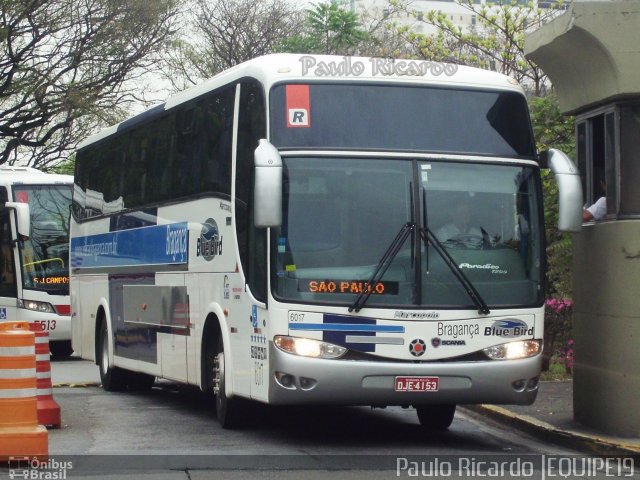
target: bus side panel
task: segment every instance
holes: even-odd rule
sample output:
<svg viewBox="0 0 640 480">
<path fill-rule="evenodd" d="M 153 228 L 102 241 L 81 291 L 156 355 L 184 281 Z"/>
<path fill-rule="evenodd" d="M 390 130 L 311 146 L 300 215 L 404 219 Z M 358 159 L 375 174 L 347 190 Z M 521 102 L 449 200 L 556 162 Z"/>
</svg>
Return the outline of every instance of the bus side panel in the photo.
<svg viewBox="0 0 640 480">
<path fill-rule="evenodd" d="M 186 336 L 187 360 L 187 379 L 189 384 L 194 385 L 201 386 L 200 356 L 201 354 L 200 345 L 204 323 L 206 316 L 202 314 L 202 305 L 200 301 L 200 275 L 186 274 L 184 279 L 186 290 L 188 295 L 189 335 Z"/>
<path fill-rule="evenodd" d="M 99 302 L 96 297 L 96 294 L 99 284 L 104 285 L 104 281 L 99 281 L 100 277 L 92 275 L 81 277 L 73 276 L 71 280 L 71 301 L 72 323 L 72 345 L 75 353 L 86 359 L 95 361 L 95 331 Z"/>
</svg>

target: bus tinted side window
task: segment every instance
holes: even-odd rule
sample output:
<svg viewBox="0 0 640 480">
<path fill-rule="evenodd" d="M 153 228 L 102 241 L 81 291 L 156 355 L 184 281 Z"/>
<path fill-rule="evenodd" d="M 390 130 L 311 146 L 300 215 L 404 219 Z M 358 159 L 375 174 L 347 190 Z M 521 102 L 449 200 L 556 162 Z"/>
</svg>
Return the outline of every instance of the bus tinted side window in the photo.
<svg viewBox="0 0 640 480">
<path fill-rule="evenodd" d="M 132 127 L 120 134 L 86 147 L 78 153 L 76 165 L 76 189 L 74 197 L 74 214 L 76 219 L 115 213 L 128 209 L 138 209 L 149 205 L 175 201 L 182 198 L 204 194 L 210 194 L 230 198 L 233 113 L 235 90 L 233 86 L 217 92 L 213 92 L 167 112 L 144 124 Z"/>
<path fill-rule="evenodd" d="M 246 81 L 241 84 L 240 104 L 239 110 L 237 160 L 236 173 L 236 208 L 235 212 L 238 242 L 242 266 L 246 276 L 246 280 L 254 296 L 263 302 L 266 298 L 267 285 L 266 258 L 266 229 L 258 229 L 254 227 L 253 210 L 254 151 L 258 144 L 260 138 L 266 138 L 266 110 L 264 96 L 261 85 L 256 82 Z"/>
</svg>

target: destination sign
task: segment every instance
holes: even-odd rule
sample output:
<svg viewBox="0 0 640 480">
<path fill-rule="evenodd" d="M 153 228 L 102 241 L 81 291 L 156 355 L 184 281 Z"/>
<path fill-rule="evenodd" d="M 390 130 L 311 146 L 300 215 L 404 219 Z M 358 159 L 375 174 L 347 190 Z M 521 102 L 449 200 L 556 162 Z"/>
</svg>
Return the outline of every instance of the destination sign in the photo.
<svg viewBox="0 0 640 480">
<path fill-rule="evenodd" d="M 377 282 L 373 284 L 360 280 L 354 280 L 306 279 L 298 281 L 298 291 L 312 293 L 347 294 L 371 293 L 373 295 L 398 295 L 398 282 Z"/>
<path fill-rule="evenodd" d="M 52 276 L 50 277 L 36 277 L 33 279 L 35 284 L 45 284 L 49 285 L 54 284 L 69 284 L 69 276 Z"/>
</svg>

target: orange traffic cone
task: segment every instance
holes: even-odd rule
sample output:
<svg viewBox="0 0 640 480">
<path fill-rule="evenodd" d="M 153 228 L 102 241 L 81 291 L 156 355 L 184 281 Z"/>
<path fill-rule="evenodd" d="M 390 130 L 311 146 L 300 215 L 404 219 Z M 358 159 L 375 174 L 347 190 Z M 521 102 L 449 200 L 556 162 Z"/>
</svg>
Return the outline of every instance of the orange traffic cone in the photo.
<svg viewBox="0 0 640 480">
<path fill-rule="evenodd" d="M 37 418 L 35 338 L 27 322 L 2 322 L 0 326 L 0 462 L 8 462 L 14 457 L 35 457 L 42 460 L 48 459 L 48 433 L 45 427 L 38 425 Z"/>
<path fill-rule="evenodd" d="M 42 330 L 40 324 L 34 323 L 30 323 L 30 329 L 35 335 L 35 341 L 37 388 L 37 416 L 39 425 L 51 426 L 57 428 L 61 428 L 61 421 L 60 408 L 53 396 L 51 373 L 49 342 L 49 332 Z"/>
</svg>

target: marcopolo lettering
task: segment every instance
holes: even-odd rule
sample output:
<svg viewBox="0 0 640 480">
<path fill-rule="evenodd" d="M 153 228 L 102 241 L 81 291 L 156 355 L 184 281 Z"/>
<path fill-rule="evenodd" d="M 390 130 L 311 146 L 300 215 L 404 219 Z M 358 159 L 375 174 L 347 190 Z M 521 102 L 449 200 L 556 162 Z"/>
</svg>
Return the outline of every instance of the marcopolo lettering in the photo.
<svg viewBox="0 0 640 480">
<path fill-rule="evenodd" d="M 532 336 L 534 333 L 534 327 L 529 327 L 526 323 L 521 320 L 515 319 L 507 319 L 503 320 L 498 320 L 493 323 L 493 325 L 485 327 L 484 332 L 484 336 L 497 336 L 505 338 L 512 338 L 524 336 Z"/>
</svg>

